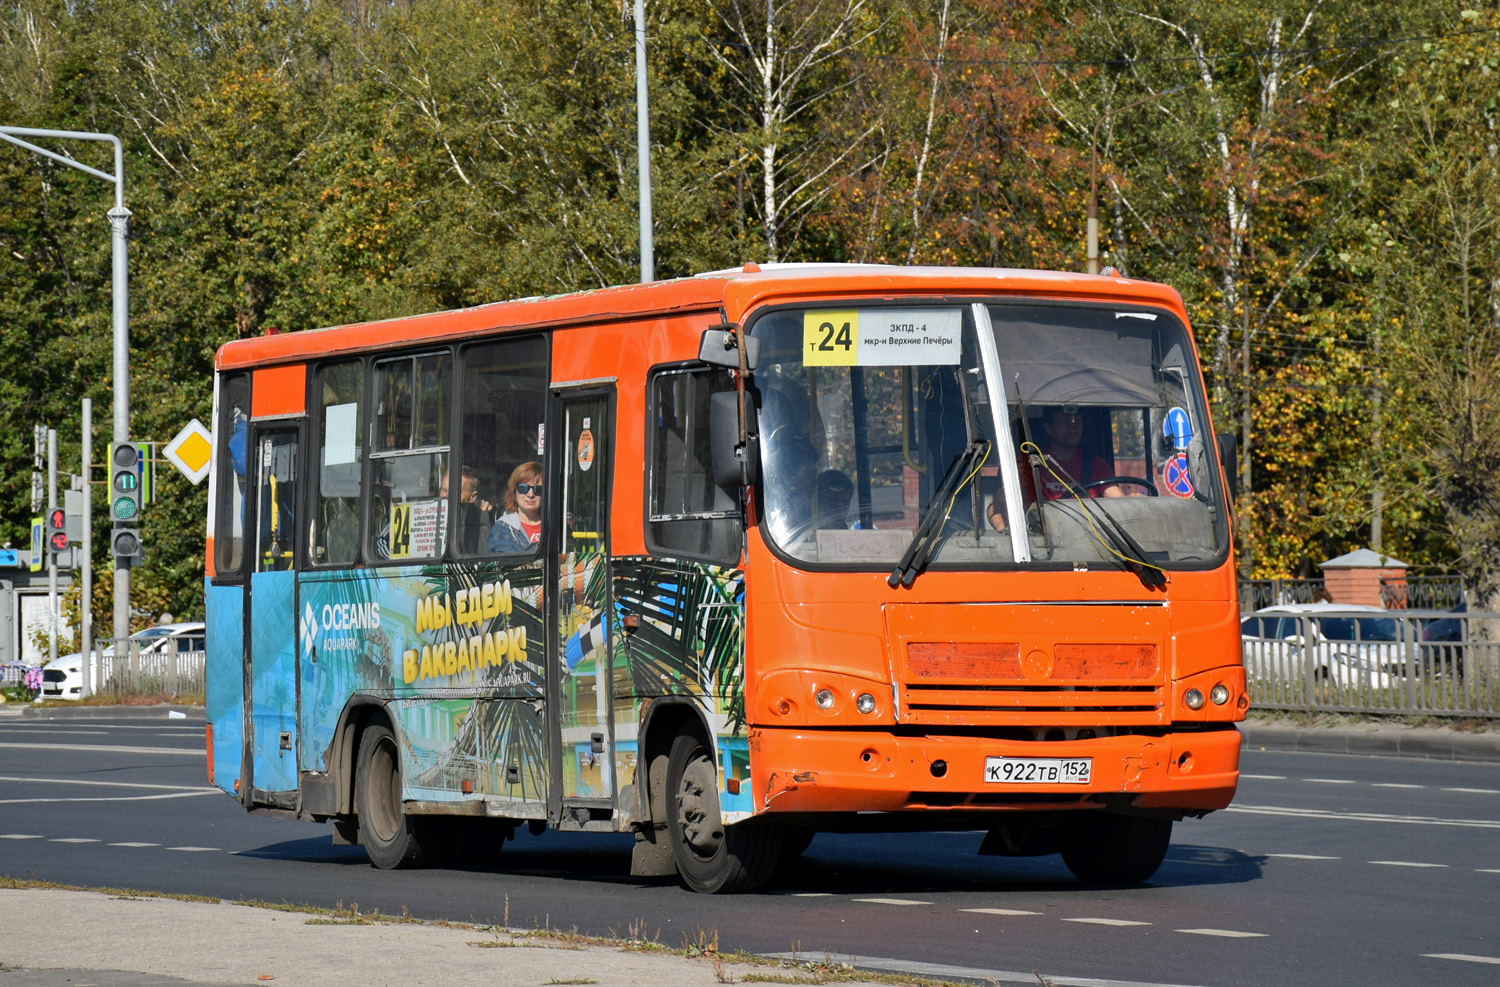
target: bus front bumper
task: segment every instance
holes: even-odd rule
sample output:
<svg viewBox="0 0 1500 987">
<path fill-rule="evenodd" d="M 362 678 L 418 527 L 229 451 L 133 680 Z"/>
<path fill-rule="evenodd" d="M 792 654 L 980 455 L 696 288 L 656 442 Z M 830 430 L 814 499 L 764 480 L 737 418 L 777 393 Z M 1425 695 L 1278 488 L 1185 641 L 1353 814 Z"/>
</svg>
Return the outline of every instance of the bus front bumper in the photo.
<svg viewBox="0 0 1500 987">
<path fill-rule="evenodd" d="M 1224 808 L 1231 802 L 1237 784 L 1240 734 L 1231 724 L 1222 730 L 1172 733 L 1161 736 L 1129 735 L 1057 742 L 1029 742 L 953 736 L 898 737 L 888 733 L 752 728 L 750 734 L 754 812 L 890 812 L 934 809 L 1025 810 L 1108 806 L 1197 813 Z M 1087 783 L 1010 783 L 994 780 L 998 772 L 987 771 L 987 757 L 1088 760 Z"/>
</svg>

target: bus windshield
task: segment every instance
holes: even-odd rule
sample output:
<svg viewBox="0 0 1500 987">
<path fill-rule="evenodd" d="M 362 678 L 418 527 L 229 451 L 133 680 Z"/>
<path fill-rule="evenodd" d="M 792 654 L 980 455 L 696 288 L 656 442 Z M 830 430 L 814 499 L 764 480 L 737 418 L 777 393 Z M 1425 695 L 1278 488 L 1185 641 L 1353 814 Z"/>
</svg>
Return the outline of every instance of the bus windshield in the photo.
<svg viewBox="0 0 1500 987">
<path fill-rule="evenodd" d="M 1165 310 L 1094 304 L 1008 301 L 975 304 L 954 302 L 773 309 L 753 321 L 750 331 L 761 342 L 761 361 L 752 382 L 757 396 L 762 474 L 761 521 L 771 544 L 796 564 L 886 569 L 900 560 L 915 538 L 927 540 L 926 565 L 931 568 L 1046 566 L 1120 568 L 1125 553 L 1152 567 L 1199 568 L 1222 561 L 1228 549 L 1228 528 L 1198 371 L 1185 326 Z"/>
</svg>

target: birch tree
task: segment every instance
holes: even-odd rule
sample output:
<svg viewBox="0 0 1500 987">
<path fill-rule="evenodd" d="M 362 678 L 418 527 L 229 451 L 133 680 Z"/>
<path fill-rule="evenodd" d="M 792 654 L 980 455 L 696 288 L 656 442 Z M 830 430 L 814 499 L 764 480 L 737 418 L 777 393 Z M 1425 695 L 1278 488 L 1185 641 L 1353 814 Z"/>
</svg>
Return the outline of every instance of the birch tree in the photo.
<svg viewBox="0 0 1500 987">
<path fill-rule="evenodd" d="M 751 208 L 759 223 L 768 261 L 780 261 L 794 251 L 806 218 L 828 197 L 833 177 L 857 163 L 875 126 L 850 133 L 848 123 L 853 77 L 860 71 L 853 57 L 878 29 L 881 21 L 870 0 L 720 0 L 712 5 L 717 22 L 706 41 L 731 91 L 725 94 L 723 132 L 731 153 L 730 169 L 746 178 Z"/>
</svg>

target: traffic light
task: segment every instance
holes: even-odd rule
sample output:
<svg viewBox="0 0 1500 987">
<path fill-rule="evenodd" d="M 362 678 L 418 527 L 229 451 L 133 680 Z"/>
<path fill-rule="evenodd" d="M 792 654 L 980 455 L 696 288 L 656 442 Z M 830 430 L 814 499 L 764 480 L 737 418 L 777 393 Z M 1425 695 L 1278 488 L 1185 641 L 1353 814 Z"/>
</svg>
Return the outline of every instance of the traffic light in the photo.
<svg viewBox="0 0 1500 987">
<path fill-rule="evenodd" d="M 117 568 L 129 568 L 139 565 L 144 559 L 139 529 L 127 527 L 115 527 L 111 534 L 111 549 L 116 561 Z"/>
<path fill-rule="evenodd" d="M 66 529 L 66 510 L 60 506 L 50 510 L 47 514 L 44 535 L 44 545 L 46 550 L 60 566 L 65 561 L 60 557 L 67 553 L 69 548 L 69 541 Z"/>
<path fill-rule="evenodd" d="M 112 443 L 110 455 L 110 516 L 115 523 L 133 523 L 139 519 L 142 503 L 141 477 L 138 469 L 139 455 L 137 446 L 133 442 Z"/>
</svg>

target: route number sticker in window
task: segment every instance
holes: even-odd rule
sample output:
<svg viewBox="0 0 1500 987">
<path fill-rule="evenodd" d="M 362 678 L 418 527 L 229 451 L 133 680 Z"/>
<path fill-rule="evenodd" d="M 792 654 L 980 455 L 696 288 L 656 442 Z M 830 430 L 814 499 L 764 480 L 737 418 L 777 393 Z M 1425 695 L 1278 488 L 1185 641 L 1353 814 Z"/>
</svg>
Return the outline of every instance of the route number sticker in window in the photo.
<svg viewBox="0 0 1500 987">
<path fill-rule="evenodd" d="M 805 366 L 897 366 L 957 364 L 961 358 L 962 311 L 956 307 L 932 309 L 886 308 L 855 310 L 806 310 L 803 315 L 803 361 Z"/>
</svg>

